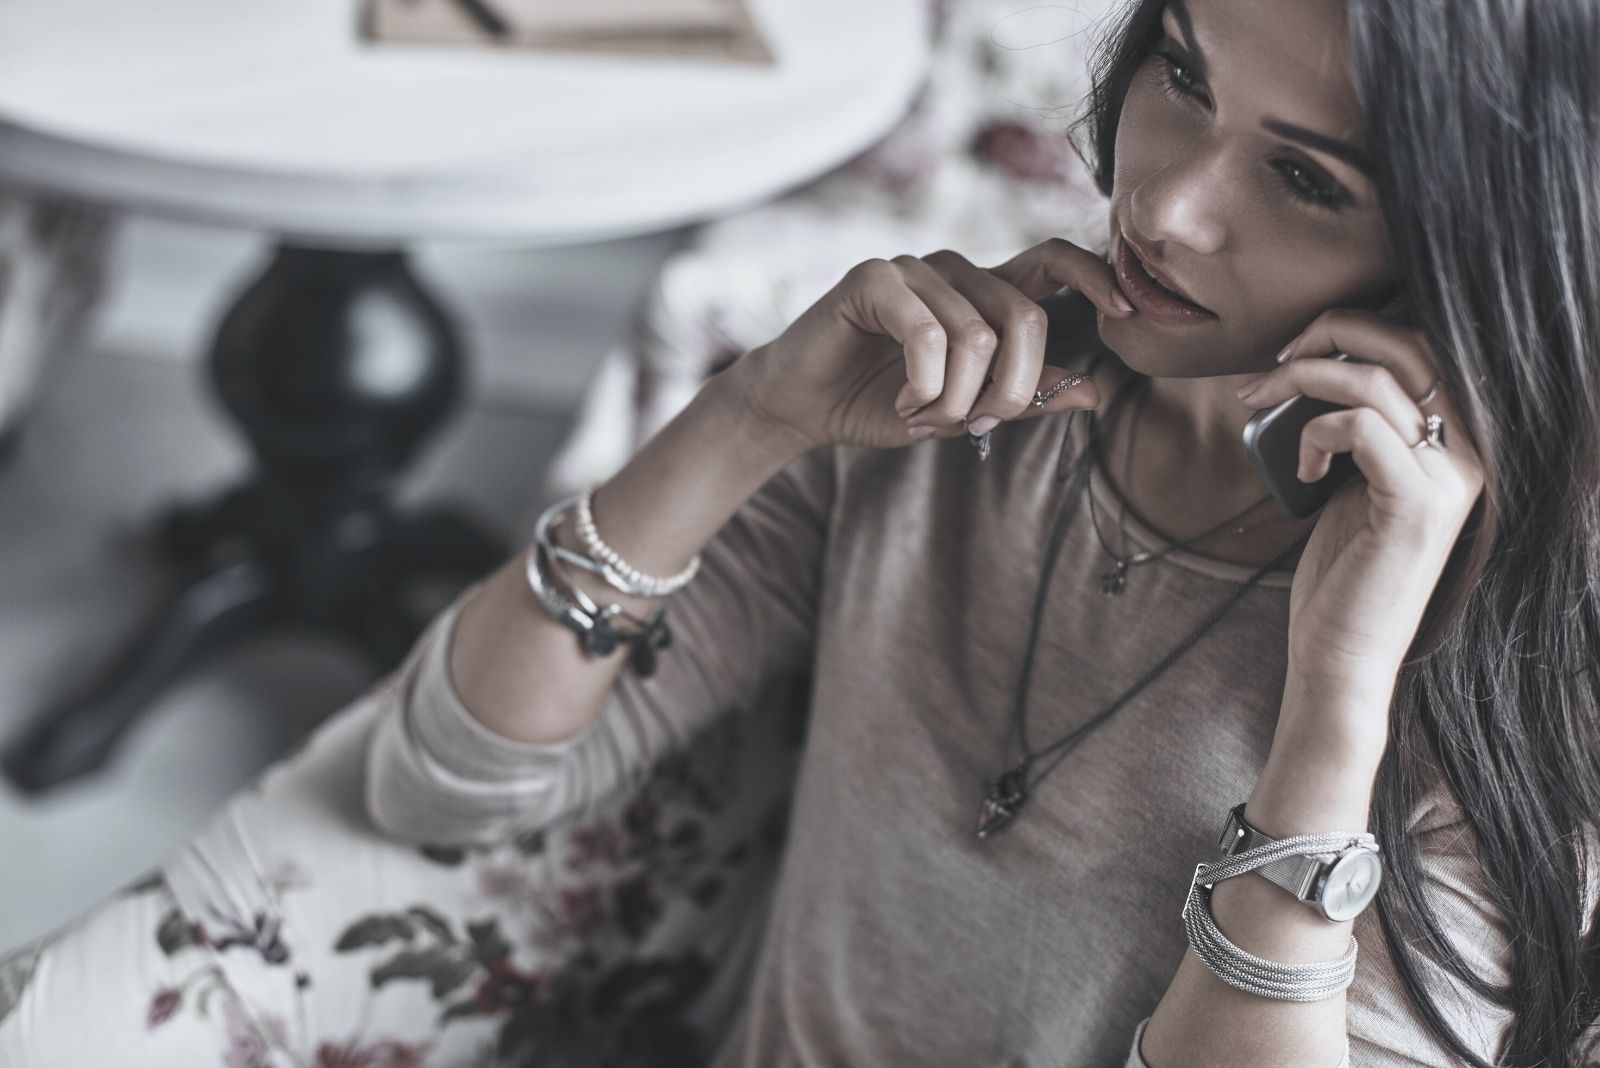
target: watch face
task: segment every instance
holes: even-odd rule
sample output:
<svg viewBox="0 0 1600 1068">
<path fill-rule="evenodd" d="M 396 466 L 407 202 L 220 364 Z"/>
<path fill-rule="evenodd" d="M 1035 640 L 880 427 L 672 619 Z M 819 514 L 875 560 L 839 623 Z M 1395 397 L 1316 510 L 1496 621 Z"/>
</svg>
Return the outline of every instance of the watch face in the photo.
<svg viewBox="0 0 1600 1068">
<path fill-rule="evenodd" d="M 1329 871 L 1324 882 L 1321 904 L 1324 914 L 1331 920 L 1336 922 L 1353 919 L 1368 905 L 1376 894 L 1382 877 L 1382 863 L 1377 854 L 1366 849 L 1353 849 L 1340 857 Z"/>
</svg>

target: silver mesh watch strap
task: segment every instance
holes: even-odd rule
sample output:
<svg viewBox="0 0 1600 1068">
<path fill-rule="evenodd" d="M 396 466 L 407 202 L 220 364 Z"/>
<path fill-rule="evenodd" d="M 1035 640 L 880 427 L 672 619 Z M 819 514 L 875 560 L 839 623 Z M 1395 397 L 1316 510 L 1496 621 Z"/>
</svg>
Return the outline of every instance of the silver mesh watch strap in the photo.
<svg viewBox="0 0 1600 1068">
<path fill-rule="evenodd" d="M 1316 904 L 1315 892 L 1320 879 L 1337 857 L 1332 853 L 1316 856 L 1292 856 L 1279 859 L 1255 869 L 1256 873 L 1293 894 L 1296 898 L 1308 904 Z M 1244 817 L 1245 803 L 1240 803 L 1229 811 L 1218 841 L 1219 851 L 1230 856 L 1277 841 L 1249 824 Z"/>
</svg>

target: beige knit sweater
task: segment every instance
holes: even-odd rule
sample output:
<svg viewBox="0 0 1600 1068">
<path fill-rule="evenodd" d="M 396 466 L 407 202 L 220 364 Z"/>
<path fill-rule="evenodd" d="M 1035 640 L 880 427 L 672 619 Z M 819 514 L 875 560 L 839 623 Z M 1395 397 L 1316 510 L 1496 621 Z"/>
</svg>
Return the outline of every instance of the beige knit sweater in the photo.
<svg viewBox="0 0 1600 1068">
<path fill-rule="evenodd" d="M 670 605 L 676 641 L 652 678 L 624 673 L 591 731 L 562 745 L 532 746 L 494 736 L 469 716 L 447 676 L 447 651 L 458 600 L 420 640 L 397 706 L 376 729 L 369 760 L 368 801 L 380 823 L 426 841 L 484 839 L 561 819 L 585 808 L 713 717 L 750 711 L 762 682 L 781 670 L 810 670 L 813 680 L 809 726 L 783 865 L 748 989 L 715 1066 L 1142 1066 L 1137 1038 L 1187 948 L 1179 916 L 1195 863 L 1215 857 L 1215 836 L 1226 809 L 1246 797 L 1269 752 L 1284 680 L 1290 572 L 1272 572 L 1180 660 L 1090 736 L 1037 787 L 1026 810 L 1006 832 L 982 841 L 974 835 L 983 779 L 997 771 L 1047 534 L 1066 487 L 1054 474 L 1083 448 L 1087 421 L 1061 414 L 1000 427 L 987 462 L 962 438 L 896 450 L 821 448 L 799 459 L 750 499 L 704 551 L 701 573 Z M 1131 571 L 1125 593 L 1109 599 L 1099 589 L 1108 562 L 1081 506 L 1069 526 L 1044 617 L 1031 690 L 1028 735 L 1037 749 L 1112 701 L 1253 570 L 1183 550 Z M 1453 1065 L 1406 998 L 1371 908 L 1355 924 L 1360 963 L 1347 995 L 1349 1048 L 1327 1050 L 1324 1068 Z M 1504 982 L 1505 924 L 1485 903 L 1472 837 L 1439 779 L 1408 822 L 1425 858 L 1433 902 L 1464 958 Z M 1428 966 L 1446 1012 L 1482 1056 L 1491 1057 L 1507 1020 Z M 1104 525 L 1119 505 L 1099 470 L 1090 483 Z M 1127 531 L 1136 546 L 1162 544 L 1130 513 Z"/>
</svg>

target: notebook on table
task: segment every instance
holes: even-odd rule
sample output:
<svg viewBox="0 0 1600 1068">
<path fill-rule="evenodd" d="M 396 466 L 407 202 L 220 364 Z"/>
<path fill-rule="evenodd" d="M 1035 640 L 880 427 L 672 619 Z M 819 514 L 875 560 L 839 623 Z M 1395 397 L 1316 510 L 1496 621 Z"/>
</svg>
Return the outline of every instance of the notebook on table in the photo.
<svg viewBox="0 0 1600 1068">
<path fill-rule="evenodd" d="M 775 58 L 742 0 L 456 0 L 369 0 L 363 19 L 364 35 L 373 42 L 571 50 L 718 60 L 770 65 Z"/>
</svg>

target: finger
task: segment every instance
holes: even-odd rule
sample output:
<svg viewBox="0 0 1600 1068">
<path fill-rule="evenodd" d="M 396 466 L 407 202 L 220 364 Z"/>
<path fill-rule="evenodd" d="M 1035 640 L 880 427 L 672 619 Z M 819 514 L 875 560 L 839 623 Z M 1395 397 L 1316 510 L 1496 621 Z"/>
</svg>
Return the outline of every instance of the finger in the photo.
<svg viewBox="0 0 1600 1068">
<path fill-rule="evenodd" d="M 1306 356 L 1323 356 L 1340 351 L 1379 362 L 1388 368 L 1409 398 L 1421 398 L 1441 373 L 1424 334 L 1418 329 L 1398 324 L 1373 312 L 1362 309 L 1340 308 L 1322 313 L 1280 352 L 1280 364 Z"/>
<path fill-rule="evenodd" d="M 1317 416 L 1306 423 L 1301 435 L 1297 478 L 1306 483 L 1318 481 L 1328 473 L 1334 453 L 1349 453 L 1375 495 L 1390 502 L 1418 501 L 1431 492 L 1428 475 L 1419 464 L 1412 448 L 1379 413 L 1370 408 L 1358 407 Z"/>
<path fill-rule="evenodd" d="M 1082 374 L 1046 365 L 1039 387 L 1045 393 L 1062 380 L 1076 377 L 1082 380 L 1076 384 L 1068 387 L 1041 407 L 1030 404 L 1026 411 L 1016 418 L 1026 418 L 1058 412 L 1097 407 L 1100 402 L 1100 394 L 1092 378 Z M 961 423 L 933 426 L 918 426 L 914 419 L 910 425 L 910 438 L 919 441 L 931 438 L 948 438 L 986 432 Z"/>
<path fill-rule="evenodd" d="M 907 285 L 940 321 L 949 340 L 942 387 L 936 398 L 922 405 L 908 416 L 912 426 L 939 426 L 963 422 L 981 390 L 998 345 L 998 332 L 966 297 L 924 261 L 916 257 L 902 256 L 892 262 L 899 267 Z M 897 412 L 904 410 L 897 397 Z"/>
<path fill-rule="evenodd" d="M 886 260 L 867 260 L 850 270 L 858 276 L 858 283 L 847 290 L 855 300 L 845 308 L 846 318 L 864 332 L 884 334 L 898 343 L 904 351 L 907 383 L 901 394 L 906 398 L 904 406 L 897 400 L 897 407 L 913 408 L 937 397 L 943 388 L 948 341 L 944 327 L 934 313 L 907 285 L 900 269 Z"/>
<path fill-rule="evenodd" d="M 1294 359 L 1248 384 L 1249 392 L 1240 396 L 1243 404 L 1254 409 L 1271 407 L 1297 395 L 1311 396 L 1349 407 L 1369 407 L 1384 417 L 1400 437 L 1411 441 L 1420 440 L 1426 430 L 1426 417 L 1386 365 L 1320 357 Z"/>
<path fill-rule="evenodd" d="M 1134 313 L 1133 307 L 1118 287 L 1112 266 L 1099 255 L 1059 238 L 1051 238 L 1025 250 L 990 270 L 1034 300 L 1040 300 L 1068 286 L 1082 293 L 1102 312 L 1115 318 L 1126 318 Z"/>
<path fill-rule="evenodd" d="M 998 326 L 999 346 L 988 379 L 966 417 L 967 427 L 974 433 L 983 433 L 1001 421 L 1043 413 L 1048 409 L 1033 406 L 1034 395 L 1060 379 L 1053 375 L 1051 383 L 1041 383 L 1048 319 L 1043 308 L 1012 285 L 954 252 L 939 252 L 926 257 L 926 263 L 964 294 L 987 321 Z M 1090 385 L 1065 397 L 1052 397 L 1048 411 L 1094 405 L 1084 403 L 1087 395 L 1098 403 L 1098 392 Z"/>
</svg>

